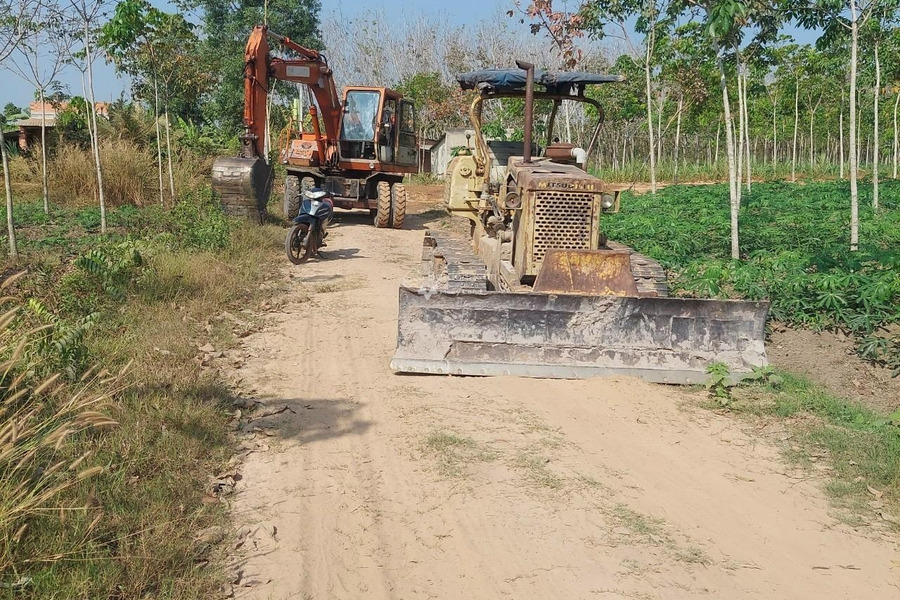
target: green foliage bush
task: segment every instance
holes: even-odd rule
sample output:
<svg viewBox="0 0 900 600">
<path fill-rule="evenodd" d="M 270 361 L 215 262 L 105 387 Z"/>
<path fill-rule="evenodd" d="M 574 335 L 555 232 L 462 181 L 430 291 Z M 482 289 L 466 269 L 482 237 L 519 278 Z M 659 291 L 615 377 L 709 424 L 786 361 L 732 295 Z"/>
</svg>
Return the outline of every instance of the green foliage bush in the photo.
<svg viewBox="0 0 900 600">
<path fill-rule="evenodd" d="M 863 185 L 860 194 L 860 249 L 856 252 L 849 251 L 849 184 L 842 182 L 822 182 L 799 185 L 781 182 L 753 185 L 752 193 L 744 195 L 740 216 L 742 260 L 731 260 L 728 194 L 726 186 L 678 186 L 662 189 L 657 195 L 626 196 L 620 213 L 605 218 L 603 227 L 610 238 L 627 244 L 661 261 L 668 270 L 675 294 L 719 298 L 770 299 L 772 318 L 794 325 L 816 329 L 843 329 L 865 340 L 858 348 L 864 358 L 876 360 L 900 369 L 900 338 L 887 332 L 900 321 L 900 181 L 882 183 L 882 209 L 876 214 L 871 207 L 871 188 Z"/>
</svg>

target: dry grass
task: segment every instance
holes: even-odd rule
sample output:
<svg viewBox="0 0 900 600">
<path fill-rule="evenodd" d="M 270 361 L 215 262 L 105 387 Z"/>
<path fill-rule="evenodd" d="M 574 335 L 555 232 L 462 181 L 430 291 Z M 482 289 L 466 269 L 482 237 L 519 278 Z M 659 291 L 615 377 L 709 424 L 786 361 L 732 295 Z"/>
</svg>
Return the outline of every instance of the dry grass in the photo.
<svg viewBox="0 0 900 600">
<path fill-rule="evenodd" d="M 101 162 L 103 170 L 104 190 L 107 205 L 111 207 L 124 205 L 147 206 L 159 203 L 159 185 L 155 147 L 142 149 L 130 141 L 122 139 L 109 139 L 101 142 Z M 69 207 L 93 206 L 98 202 L 95 166 L 92 151 L 69 144 L 58 146 L 49 161 L 50 196 L 55 205 Z M 177 195 L 196 193 L 207 184 L 213 158 L 199 156 L 189 153 L 179 153 L 173 160 L 173 176 Z M 15 189 L 21 193 L 39 193 L 41 181 L 40 150 L 36 148 L 29 156 L 13 155 L 10 161 L 10 175 Z M 163 196 L 166 204 L 171 204 L 167 160 L 163 159 Z"/>
<path fill-rule="evenodd" d="M 33 377 L 34 367 L 26 362 L 28 344 L 33 332 L 22 334 L 16 328 L 18 307 L 14 306 L 0 317 L 0 356 L 4 357 L 0 369 L 0 429 L 0 573 L 5 574 L 15 570 L 18 558 L 14 550 L 28 533 L 29 527 L 49 511 L 63 513 L 72 507 L 58 502 L 61 496 L 76 485 L 102 473 L 105 467 L 96 463 L 91 450 L 73 452 L 73 438 L 83 437 L 88 431 L 114 427 L 118 423 L 107 415 L 113 393 L 121 390 L 122 373 L 111 377 L 106 371 L 90 370 L 74 385 L 62 385 L 57 374 L 39 380 Z M 103 514 L 86 506 L 83 510 L 91 515 L 87 533 L 94 531 Z M 56 552 L 32 555 L 32 560 L 52 560 Z M 4 288 L 19 276 L 12 276 L 3 283 Z"/>
<path fill-rule="evenodd" d="M 40 163 L 30 158 L 17 154 L 9 156 L 9 163 L 10 177 L 13 184 L 39 188 L 41 184 L 40 167 Z M 35 156 L 40 156 L 40 153 Z"/>
<path fill-rule="evenodd" d="M 98 310 L 101 318 L 85 340 L 90 356 L 112 366 L 134 361 L 127 380 L 130 386 L 109 403 L 108 413 L 119 426 L 99 433 L 76 432 L 54 458 L 74 484 L 59 491 L 58 504 L 78 510 L 42 511 L 25 516 L 28 526 L 12 544 L 19 527 L 3 525 L 5 560 L 16 567 L 0 572 L 0 597 L 36 598 L 197 599 L 214 597 L 221 578 L 217 570 L 216 549 L 195 542 L 196 532 L 212 525 L 226 525 L 225 511 L 206 488 L 211 477 L 220 472 L 232 454 L 228 413 L 233 410 L 230 393 L 212 370 L 204 369 L 196 359 L 198 345 L 211 342 L 224 349 L 235 335 L 228 321 L 216 317 L 227 311 L 239 315 L 242 308 L 260 302 L 260 284 L 279 255 L 282 229 L 234 223 L 223 232 L 227 243 L 219 251 L 202 251 L 158 239 L 151 221 L 163 214 L 153 208 L 137 215 L 145 236 L 139 245 L 146 261 L 124 286 L 122 299 L 104 298 L 102 288 L 89 285 L 93 276 L 74 269 L 70 257 L 59 263 L 46 261 L 47 251 L 22 261 L 39 260 L 15 293 L 39 295 L 52 308 L 67 299 L 69 311 Z M 66 468 L 87 451 L 90 459 L 82 466 L 103 465 L 106 471 L 82 482 Z M 60 281 L 67 281 L 65 296 L 79 295 L 79 302 L 57 293 Z"/>
<path fill-rule="evenodd" d="M 109 207 L 130 204 L 143 207 L 158 199 L 158 182 L 156 178 L 155 162 L 147 152 L 126 141 L 120 139 L 101 142 L 101 161 L 104 172 L 104 196 Z M 98 191 L 94 164 L 90 151 L 66 145 L 59 148 L 50 165 L 51 194 L 58 204 L 69 206 L 83 206 L 96 204 Z"/>
<path fill-rule="evenodd" d="M 473 439 L 468 437 L 464 437 L 449 431 L 433 431 L 424 441 L 423 448 L 425 452 L 435 458 L 438 472 L 444 477 L 453 478 L 463 478 L 468 475 L 470 466 L 475 463 L 491 461 L 497 457 L 496 453 L 484 448 Z"/>
</svg>

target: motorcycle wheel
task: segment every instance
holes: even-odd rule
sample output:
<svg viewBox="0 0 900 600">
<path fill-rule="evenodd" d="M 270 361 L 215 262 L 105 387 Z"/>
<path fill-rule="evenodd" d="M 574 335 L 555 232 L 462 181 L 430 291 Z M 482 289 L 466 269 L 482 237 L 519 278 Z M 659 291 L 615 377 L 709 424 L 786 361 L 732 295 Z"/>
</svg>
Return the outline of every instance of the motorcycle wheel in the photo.
<svg viewBox="0 0 900 600">
<path fill-rule="evenodd" d="M 286 237 L 285 244 L 285 250 L 288 258 L 292 264 L 298 265 L 307 262 L 317 251 L 318 244 L 315 233 L 310 232 L 309 224 L 303 223 L 292 226 Z"/>
</svg>

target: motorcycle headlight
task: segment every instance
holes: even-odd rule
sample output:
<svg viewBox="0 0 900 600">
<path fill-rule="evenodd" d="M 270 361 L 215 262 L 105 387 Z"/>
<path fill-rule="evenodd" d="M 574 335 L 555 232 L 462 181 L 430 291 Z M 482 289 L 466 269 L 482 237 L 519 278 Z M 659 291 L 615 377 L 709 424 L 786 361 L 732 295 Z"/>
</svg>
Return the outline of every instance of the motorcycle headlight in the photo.
<svg viewBox="0 0 900 600">
<path fill-rule="evenodd" d="M 327 195 L 326 191 L 319 189 L 309 190 L 304 193 L 308 198 L 315 199 L 320 199 Z"/>
</svg>

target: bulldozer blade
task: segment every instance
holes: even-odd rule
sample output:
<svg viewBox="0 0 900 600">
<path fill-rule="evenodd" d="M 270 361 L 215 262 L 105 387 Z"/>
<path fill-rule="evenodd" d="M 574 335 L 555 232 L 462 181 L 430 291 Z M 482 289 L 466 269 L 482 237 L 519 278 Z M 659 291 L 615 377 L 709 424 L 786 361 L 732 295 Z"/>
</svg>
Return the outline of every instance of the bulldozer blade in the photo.
<svg viewBox="0 0 900 600">
<path fill-rule="evenodd" d="M 569 250 L 547 249 L 533 287 L 534 292 L 556 294 L 577 294 L 631 296 L 639 296 L 631 266 L 630 252 L 603 250 Z"/>
<path fill-rule="evenodd" d="M 448 292 L 401 287 L 399 295 L 399 322 L 397 350 L 390 364 L 393 372 L 578 379 L 596 376 L 626 375 L 657 383 L 696 384 L 707 381 L 706 368 L 713 363 L 725 363 L 734 382 L 767 363 L 763 334 L 768 310 L 767 302 L 646 297 L 600 296 L 489 292 Z"/>
<path fill-rule="evenodd" d="M 260 158 L 220 157 L 214 161 L 212 172 L 212 188 L 219 196 L 226 213 L 261 219 L 264 215 L 271 190 L 273 174 L 272 168 Z"/>
</svg>

